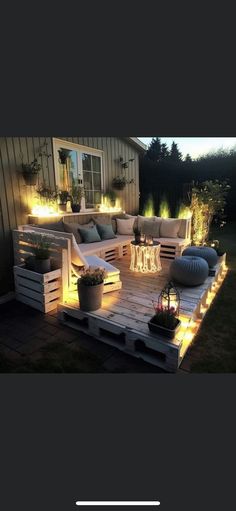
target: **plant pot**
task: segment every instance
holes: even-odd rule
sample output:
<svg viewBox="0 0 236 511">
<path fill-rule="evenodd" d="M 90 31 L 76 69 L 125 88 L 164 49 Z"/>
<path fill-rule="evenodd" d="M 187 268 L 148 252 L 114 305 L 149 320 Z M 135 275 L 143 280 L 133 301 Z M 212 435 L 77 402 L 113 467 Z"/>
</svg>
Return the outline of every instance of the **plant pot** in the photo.
<svg viewBox="0 0 236 511">
<path fill-rule="evenodd" d="M 95 286 L 87 286 L 80 282 L 80 279 L 78 279 L 78 293 L 80 305 L 80 309 L 84 311 L 94 311 L 100 308 L 101 308 L 102 302 L 102 298 L 104 285 L 103 281 L 102 283 Z"/>
<path fill-rule="evenodd" d="M 42 274 L 47 273 L 51 271 L 51 262 L 50 258 L 46 259 L 39 259 L 35 258 L 34 267 L 34 271 Z"/>
<path fill-rule="evenodd" d="M 59 207 L 60 211 L 65 212 L 67 211 L 67 204 L 59 204 Z"/>
<path fill-rule="evenodd" d="M 123 184 L 113 183 L 113 188 L 119 190 L 123 190 L 125 188 L 126 184 Z"/>
<path fill-rule="evenodd" d="M 37 185 L 38 173 L 33 173 L 23 172 L 23 175 L 26 185 L 33 186 Z"/>
<path fill-rule="evenodd" d="M 71 208 L 73 213 L 79 213 L 81 208 L 80 204 L 71 204 Z"/>
<path fill-rule="evenodd" d="M 111 207 L 115 207 L 116 201 L 116 199 L 110 199 L 110 201 Z"/>
<path fill-rule="evenodd" d="M 166 337 L 170 339 L 173 339 L 178 331 L 181 325 L 181 321 L 180 320 L 176 320 L 178 321 L 176 328 L 175 326 L 175 329 L 169 329 L 160 325 L 154 322 L 155 315 L 149 320 L 148 325 L 149 329 L 152 333 Z"/>
</svg>

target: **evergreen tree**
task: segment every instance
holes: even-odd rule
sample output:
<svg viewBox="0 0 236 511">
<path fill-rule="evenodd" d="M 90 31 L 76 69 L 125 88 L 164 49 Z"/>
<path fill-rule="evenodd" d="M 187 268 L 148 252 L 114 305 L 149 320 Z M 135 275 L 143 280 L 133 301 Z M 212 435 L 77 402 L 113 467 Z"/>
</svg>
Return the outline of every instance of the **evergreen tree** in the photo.
<svg viewBox="0 0 236 511">
<path fill-rule="evenodd" d="M 172 161 L 177 162 L 181 162 L 182 160 L 182 155 L 178 148 L 178 147 L 177 143 L 173 142 L 172 143 L 170 154 L 170 157 Z"/>
<path fill-rule="evenodd" d="M 164 160 L 168 158 L 169 156 L 169 150 L 167 144 L 163 143 L 161 145 L 161 159 Z"/>
<path fill-rule="evenodd" d="M 189 153 L 187 153 L 185 158 L 185 162 L 188 163 L 192 163 L 192 159 Z"/>
<path fill-rule="evenodd" d="M 161 142 L 160 138 L 156 137 L 154 137 L 151 142 L 146 154 L 146 157 L 156 163 L 160 161 L 161 155 Z"/>
</svg>

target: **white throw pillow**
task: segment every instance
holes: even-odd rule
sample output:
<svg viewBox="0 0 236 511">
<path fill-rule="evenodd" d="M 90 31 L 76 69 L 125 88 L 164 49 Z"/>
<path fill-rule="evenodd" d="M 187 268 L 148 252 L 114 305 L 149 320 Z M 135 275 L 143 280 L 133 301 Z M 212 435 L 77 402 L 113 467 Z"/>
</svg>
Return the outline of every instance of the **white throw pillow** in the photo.
<svg viewBox="0 0 236 511">
<path fill-rule="evenodd" d="M 136 217 L 132 217 L 132 218 L 125 219 L 121 219 L 117 218 L 116 220 L 117 224 L 117 233 L 121 235 L 133 235 L 133 229 L 135 218 Z"/>
<path fill-rule="evenodd" d="M 178 237 L 178 233 L 180 228 L 181 222 L 181 220 L 179 219 L 162 219 L 161 225 L 160 228 L 160 237 L 169 238 L 174 238 Z"/>
<path fill-rule="evenodd" d="M 185 238 L 186 236 L 187 220 L 185 219 L 181 219 L 181 224 L 178 232 L 178 236 L 182 238 Z"/>
</svg>

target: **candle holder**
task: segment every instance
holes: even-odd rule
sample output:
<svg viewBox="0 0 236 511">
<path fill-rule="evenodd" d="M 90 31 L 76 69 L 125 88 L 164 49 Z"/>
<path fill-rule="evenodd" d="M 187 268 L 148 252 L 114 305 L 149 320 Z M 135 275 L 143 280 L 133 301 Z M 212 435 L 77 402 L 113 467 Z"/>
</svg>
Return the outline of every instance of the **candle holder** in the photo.
<svg viewBox="0 0 236 511">
<path fill-rule="evenodd" d="M 140 244 L 145 244 L 146 240 L 146 236 L 142 233 L 141 232 L 140 239 Z"/>
</svg>

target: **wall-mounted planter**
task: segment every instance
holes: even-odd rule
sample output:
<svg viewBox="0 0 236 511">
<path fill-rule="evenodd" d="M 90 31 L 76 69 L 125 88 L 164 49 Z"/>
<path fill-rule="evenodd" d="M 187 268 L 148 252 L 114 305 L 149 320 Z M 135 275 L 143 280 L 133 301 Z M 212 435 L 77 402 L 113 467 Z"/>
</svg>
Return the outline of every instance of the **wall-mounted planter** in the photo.
<svg viewBox="0 0 236 511">
<path fill-rule="evenodd" d="M 37 184 L 38 174 L 39 173 L 35 173 L 23 172 L 23 177 L 25 181 L 26 185 L 31 186 L 35 186 Z"/>
</svg>

